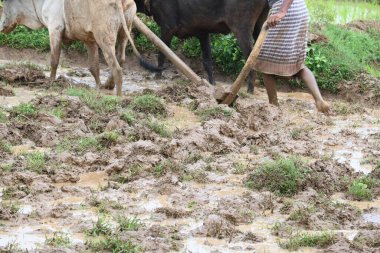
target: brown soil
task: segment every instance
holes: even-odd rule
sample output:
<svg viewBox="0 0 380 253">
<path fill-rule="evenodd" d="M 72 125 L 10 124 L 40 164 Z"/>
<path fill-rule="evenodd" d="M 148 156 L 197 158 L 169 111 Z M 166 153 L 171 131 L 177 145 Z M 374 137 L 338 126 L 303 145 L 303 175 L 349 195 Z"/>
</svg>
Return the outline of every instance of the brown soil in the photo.
<svg viewBox="0 0 380 253">
<path fill-rule="evenodd" d="M 124 74 L 126 94 L 116 111 L 108 112 L 97 112 L 82 99 L 67 95 L 66 86 L 75 87 L 78 83 L 93 85 L 91 77 L 81 64 L 72 63 L 72 68 L 61 68 L 58 73 L 66 78 L 66 85 L 39 83 L 33 86 L 20 86 L 19 81 L 36 82 L 34 77 L 42 78 L 41 73 L 33 74 L 20 67 L 8 67 L 2 72 L 16 93 L 0 99 L 0 108 L 6 111 L 6 119 L 0 122 L 0 251 L 15 241 L 24 252 L 97 252 L 87 242 L 104 237 L 94 237 L 87 234 L 101 216 L 108 223 L 114 237 L 139 245 L 144 252 L 286 252 L 276 242 L 302 231 L 331 231 L 338 234 L 336 241 L 326 249 L 300 249 L 310 252 L 377 252 L 380 247 L 377 240 L 380 227 L 377 217 L 379 205 L 378 195 L 361 210 L 354 207 L 368 202 L 351 202 L 347 193 L 351 182 L 372 171 L 370 177 L 379 178 L 376 168 L 379 147 L 380 127 L 378 123 L 380 111 L 367 103 L 356 105 L 360 110 L 337 111 L 330 116 L 317 113 L 311 97 L 304 93 L 280 93 L 280 107 L 268 105 L 263 88 L 257 88 L 254 95 L 246 95 L 238 99 L 231 115 L 217 114 L 201 121 L 200 111 L 217 107 L 221 110 L 228 110 L 213 99 L 213 87 L 198 86 L 185 81 L 170 69 L 163 79 L 154 79 L 153 75 L 132 66 Z M 279 196 L 274 192 L 252 190 L 246 187 L 247 178 L 267 160 L 295 155 L 303 157 L 310 172 L 294 197 Z M 156 117 L 157 121 L 167 124 L 171 132 L 170 136 L 164 137 L 158 134 L 147 125 L 147 114 L 136 112 L 134 123 L 128 123 L 120 117 L 135 96 L 145 92 L 157 94 L 165 101 L 168 109 L 167 117 Z M 26 93 L 31 103 L 39 111 L 31 116 L 21 117 L 9 108 L 25 101 Z M 44 238 L 53 236 L 57 232 L 69 233 L 71 244 L 64 247 L 47 245 Z M 119 216 L 139 221 L 137 227 L 129 230 L 118 228 Z M 44 164 L 40 166 L 30 157 L 35 152 L 44 153 Z M 335 103 L 351 108 L 356 101 L 349 103 L 334 98 Z M 117 140 L 105 138 L 105 132 L 117 133 Z M 15 212 L 12 203 L 21 208 Z M 87 140 L 94 141 L 86 146 Z"/>
</svg>

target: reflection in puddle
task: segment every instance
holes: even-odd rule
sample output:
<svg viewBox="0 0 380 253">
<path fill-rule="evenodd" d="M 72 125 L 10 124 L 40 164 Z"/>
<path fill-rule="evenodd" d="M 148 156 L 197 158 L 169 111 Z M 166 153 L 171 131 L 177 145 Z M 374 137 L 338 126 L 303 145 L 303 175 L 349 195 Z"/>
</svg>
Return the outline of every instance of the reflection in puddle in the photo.
<svg viewBox="0 0 380 253">
<path fill-rule="evenodd" d="M 33 211 L 33 207 L 30 205 L 26 205 L 24 206 L 23 206 L 19 209 L 18 213 L 20 214 L 27 215 L 31 214 Z"/>
<path fill-rule="evenodd" d="M 361 151 L 357 151 L 345 149 L 340 149 L 342 150 L 338 150 L 335 152 L 335 156 L 339 162 L 343 163 L 347 161 L 350 165 L 355 171 L 356 172 L 361 172 L 365 174 L 369 174 L 372 170 L 373 169 L 368 166 L 360 164 L 364 157 L 363 153 Z"/>
<path fill-rule="evenodd" d="M 22 103 L 27 103 L 37 97 L 38 91 L 34 90 L 30 90 L 25 88 L 14 88 L 12 89 L 14 92 L 15 96 L 0 96 L 0 107 L 11 108 L 15 106 L 17 106 Z"/>
<path fill-rule="evenodd" d="M 47 225 L 35 226 L 24 226 L 13 229 L 9 232 L 4 232 L 0 231 L 0 247 L 6 247 L 8 244 L 17 243 L 21 249 L 26 250 L 24 249 L 31 250 L 36 249 L 40 245 L 44 244 L 47 236 L 51 236 L 58 231 L 55 226 L 45 224 Z M 74 244 L 83 243 L 83 237 L 79 234 L 70 234 L 69 231 L 63 229 L 62 232 L 69 234 L 71 240 Z"/>
<path fill-rule="evenodd" d="M 376 211 L 376 212 L 364 214 L 363 217 L 365 221 L 372 223 L 380 224 L 380 209 Z"/>
<path fill-rule="evenodd" d="M 68 186 L 89 187 L 95 189 L 101 187 L 107 186 L 108 182 L 107 180 L 108 176 L 106 172 L 105 171 L 102 171 L 98 172 L 93 172 L 85 173 L 80 175 L 80 179 L 78 182 L 74 183 L 68 182 L 62 183 L 58 183 L 54 184 L 55 187 L 60 188 L 64 186 Z"/>
<path fill-rule="evenodd" d="M 142 204 L 141 207 L 145 210 L 149 212 L 152 212 L 159 208 L 168 207 L 169 207 L 168 200 L 168 196 L 166 195 L 159 195 L 152 198 Z"/>
</svg>

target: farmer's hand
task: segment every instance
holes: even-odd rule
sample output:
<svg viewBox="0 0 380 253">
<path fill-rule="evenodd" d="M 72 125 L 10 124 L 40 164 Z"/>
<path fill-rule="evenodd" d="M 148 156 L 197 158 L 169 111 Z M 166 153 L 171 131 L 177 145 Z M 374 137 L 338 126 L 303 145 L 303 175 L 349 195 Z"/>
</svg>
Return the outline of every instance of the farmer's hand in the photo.
<svg viewBox="0 0 380 253">
<path fill-rule="evenodd" d="M 284 12 L 278 12 L 278 13 L 270 15 L 268 18 L 267 23 L 269 27 L 270 28 L 274 27 L 285 17 L 286 13 Z"/>
</svg>

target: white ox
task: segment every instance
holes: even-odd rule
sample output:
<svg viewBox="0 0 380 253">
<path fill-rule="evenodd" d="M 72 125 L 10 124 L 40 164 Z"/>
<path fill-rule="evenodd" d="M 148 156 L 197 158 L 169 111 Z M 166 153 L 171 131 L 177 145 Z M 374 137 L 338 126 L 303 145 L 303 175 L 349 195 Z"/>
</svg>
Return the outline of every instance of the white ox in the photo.
<svg viewBox="0 0 380 253">
<path fill-rule="evenodd" d="M 112 89 L 117 85 L 117 95 L 122 95 L 122 68 L 120 67 L 125 61 L 125 49 L 129 40 L 135 53 L 144 67 L 151 68 L 143 60 L 135 47 L 130 34 L 133 20 L 136 14 L 136 6 L 134 0 L 3 0 L 4 7 L 2 16 L 0 22 L 0 32 L 9 33 L 19 24 L 24 25 L 32 29 L 38 29 L 46 26 L 49 32 L 51 52 L 51 73 L 50 78 L 54 81 L 59 61 L 61 47 L 61 43 L 70 43 L 71 41 L 78 40 L 84 42 L 88 51 L 90 70 L 95 79 L 97 88 L 101 87 L 99 75 L 99 60 L 98 47 L 100 47 L 107 63 L 111 69 L 112 73 L 105 85 L 105 88 Z"/>
</svg>

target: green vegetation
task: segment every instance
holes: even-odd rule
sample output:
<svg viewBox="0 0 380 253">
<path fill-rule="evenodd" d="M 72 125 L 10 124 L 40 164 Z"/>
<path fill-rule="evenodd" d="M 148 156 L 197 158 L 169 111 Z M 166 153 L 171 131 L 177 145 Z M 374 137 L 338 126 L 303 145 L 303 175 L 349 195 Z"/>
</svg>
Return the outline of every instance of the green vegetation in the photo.
<svg viewBox="0 0 380 253">
<path fill-rule="evenodd" d="M 133 111 L 129 109 L 125 109 L 127 110 L 124 110 L 121 114 L 120 118 L 129 124 L 129 125 L 133 125 L 136 121 L 136 117 Z"/>
<path fill-rule="evenodd" d="M 1 247 L 0 250 L 1 253 L 23 253 L 24 251 L 22 250 L 17 242 L 12 242 L 8 243 L 5 247 Z M 0 4 L 1 6 L 1 1 Z"/>
<path fill-rule="evenodd" d="M 66 247 L 70 245 L 71 243 L 71 241 L 69 235 L 65 233 L 61 232 L 56 232 L 51 236 L 53 237 L 46 237 L 45 242 L 46 245 L 57 247 Z"/>
<path fill-rule="evenodd" d="M 63 108 L 59 107 L 55 107 L 57 108 L 54 108 L 48 111 L 49 114 L 58 118 L 58 119 L 62 119 L 66 117 L 64 116 L 66 116 L 64 111 Z"/>
<path fill-rule="evenodd" d="M 0 164 L 0 168 L 5 172 L 11 172 L 12 170 L 12 164 L 2 164 L 1 166 Z"/>
<path fill-rule="evenodd" d="M 147 127 L 157 134 L 164 138 L 167 138 L 171 136 L 171 133 L 165 124 L 153 119 L 147 122 Z"/>
<path fill-rule="evenodd" d="M 371 191 L 368 187 L 367 184 L 365 184 L 361 182 L 356 181 L 354 182 L 353 182 L 349 188 L 348 192 L 354 199 L 359 200 L 371 200 L 373 199 L 373 195 Z"/>
<path fill-rule="evenodd" d="M 112 231 L 111 226 L 107 220 L 104 217 L 100 216 L 99 216 L 97 221 L 91 229 L 89 229 L 86 231 L 87 235 L 91 236 L 110 235 L 112 234 Z"/>
<path fill-rule="evenodd" d="M 27 169 L 37 173 L 40 174 L 42 173 L 45 168 L 46 164 L 46 157 L 45 153 L 41 152 L 32 152 L 34 153 L 27 154 L 26 159 L 27 157 L 27 163 L 26 167 Z"/>
<path fill-rule="evenodd" d="M 280 246 L 285 249 L 293 251 L 295 251 L 302 247 L 313 247 L 324 248 L 334 243 L 334 241 L 336 237 L 334 234 L 327 232 L 322 232 L 324 233 L 315 234 L 301 233 L 294 236 L 285 241 L 280 242 Z"/>
<path fill-rule="evenodd" d="M 145 95 L 136 96 L 133 100 L 130 105 L 130 108 L 135 111 L 138 112 L 149 114 L 151 114 L 155 116 L 166 116 L 167 114 L 167 110 L 165 105 L 162 99 L 152 94 L 143 94 Z"/>
<path fill-rule="evenodd" d="M 7 120 L 7 116 L 4 111 L 0 108 L 0 123 L 5 123 Z"/>
<path fill-rule="evenodd" d="M 6 141 L 4 140 L 0 140 L 0 151 L 3 152 L 7 153 L 11 153 L 11 151 L 12 145 Z"/>
<path fill-rule="evenodd" d="M 24 26 L 19 26 L 13 31 L 7 35 L 0 33 L 0 46 L 6 46 L 18 49 L 29 48 L 36 49 L 42 51 L 46 51 L 50 50 L 50 43 L 48 31 L 47 29 L 32 30 Z M 81 42 L 75 42 L 68 47 L 64 46 L 65 48 L 83 53 L 87 51 L 84 46 Z"/>
<path fill-rule="evenodd" d="M 26 119 L 33 118 L 37 115 L 38 111 L 35 106 L 29 103 L 21 103 L 21 104 L 17 106 L 12 108 L 11 115 L 16 118 L 19 119 Z"/>
<path fill-rule="evenodd" d="M 70 87 L 72 88 L 67 89 L 66 94 L 70 96 L 74 96 L 79 97 L 82 102 L 84 103 L 91 109 L 98 113 L 107 113 L 116 112 L 119 106 L 121 101 L 119 97 L 107 95 L 104 95 L 97 92 L 96 91 L 85 88 L 76 88 Z"/>
<path fill-rule="evenodd" d="M 119 133 L 114 131 L 108 131 L 110 132 L 105 132 L 97 137 L 98 141 L 102 147 L 109 147 L 113 145 L 117 144 L 120 138 L 121 137 Z"/>
<path fill-rule="evenodd" d="M 202 109 L 196 111 L 195 114 L 199 116 L 203 122 L 208 121 L 212 119 L 217 119 L 225 117 L 231 117 L 233 114 L 234 110 L 226 107 L 221 107 L 217 106 L 217 107 Z"/>
<path fill-rule="evenodd" d="M 274 161 L 270 161 L 266 162 L 254 171 L 252 175 L 249 178 L 247 185 L 250 188 L 260 190 L 265 189 L 273 192 L 279 195 L 284 196 L 292 196 L 296 194 L 302 187 L 304 183 L 305 177 L 308 172 L 303 162 L 300 157 L 294 157 L 286 158 L 280 157 Z"/>
<path fill-rule="evenodd" d="M 125 241 L 117 236 L 112 236 L 108 235 L 97 240 L 93 240 L 88 242 L 87 243 L 92 251 L 95 252 L 107 252 L 128 253 L 139 253 L 143 251 L 138 246 L 134 244 L 130 241 Z"/>
<path fill-rule="evenodd" d="M 57 152 L 62 153 L 60 152 L 69 151 L 76 152 L 82 154 L 87 152 L 93 150 L 97 151 L 102 149 L 102 146 L 99 141 L 98 138 L 92 137 L 81 137 L 81 138 L 73 140 L 67 138 L 62 140 L 57 146 Z"/>
<path fill-rule="evenodd" d="M 11 201 L 3 201 L 1 202 L 0 203 L 0 220 L 8 220 L 16 216 L 20 208 L 19 204 L 17 202 Z"/>
<path fill-rule="evenodd" d="M 137 219 L 136 217 L 132 218 L 121 216 L 117 217 L 117 219 L 119 226 L 119 228 L 118 228 L 120 232 L 129 231 L 137 231 L 140 226 L 142 225 L 141 220 Z"/>
</svg>

